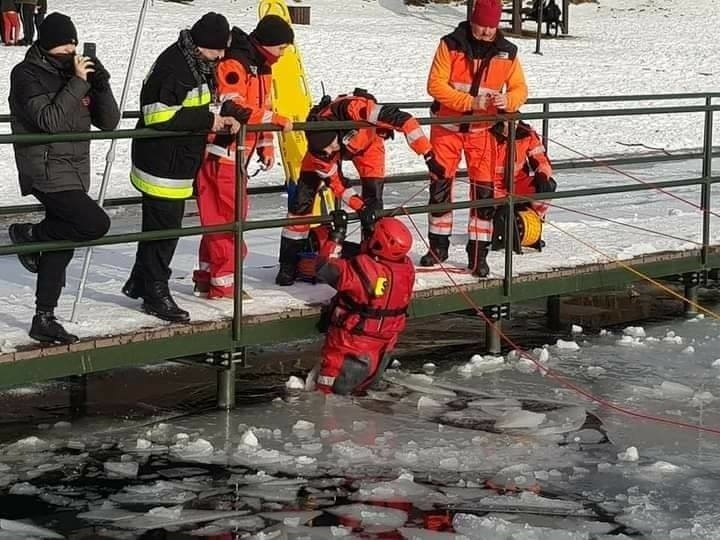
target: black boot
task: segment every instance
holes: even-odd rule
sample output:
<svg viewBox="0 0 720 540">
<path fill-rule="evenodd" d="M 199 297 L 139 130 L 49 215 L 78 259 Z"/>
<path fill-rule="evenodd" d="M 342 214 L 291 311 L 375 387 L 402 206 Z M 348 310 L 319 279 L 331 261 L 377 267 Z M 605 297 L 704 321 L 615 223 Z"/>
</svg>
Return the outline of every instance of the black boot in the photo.
<svg viewBox="0 0 720 540">
<path fill-rule="evenodd" d="M 130 276 L 122 288 L 122 293 L 126 296 L 132 299 L 137 299 L 145 296 L 145 285 L 144 280 L 136 266 L 133 266 Z"/>
<path fill-rule="evenodd" d="M 189 322 L 190 318 L 188 312 L 178 307 L 170 293 L 167 282 L 159 281 L 144 284 L 146 289 L 142 308 L 147 313 L 166 321 L 184 323 Z"/>
<path fill-rule="evenodd" d="M 33 223 L 16 223 L 9 226 L 8 232 L 10 239 L 13 244 L 22 244 L 34 242 L 33 227 Z M 40 253 L 36 252 L 34 253 L 18 254 L 19 261 L 25 269 L 32 273 L 37 273 L 39 264 Z"/>
<path fill-rule="evenodd" d="M 486 278 L 489 274 L 489 267 L 486 260 L 488 254 L 489 242 L 477 241 L 468 241 L 466 247 L 466 251 L 468 255 L 468 268 L 472 271 L 472 275 L 481 278 Z"/>
<path fill-rule="evenodd" d="M 297 274 L 297 267 L 298 257 L 305 247 L 306 240 L 302 239 L 290 239 L 282 236 L 281 241 L 279 258 L 280 268 L 275 279 L 276 284 L 282 286 L 290 286 L 294 284 Z"/>
<path fill-rule="evenodd" d="M 38 341 L 44 343 L 49 343 L 72 344 L 79 341 L 78 337 L 67 332 L 62 325 L 58 323 L 52 312 L 38 312 L 33 318 L 29 336 Z"/>
<path fill-rule="evenodd" d="M 430 251 L 420 258 L 420 266 L 427 267 L 431 267 L 448 259 L 449 241 L 449 236 L 429 233 L 429 237 Z"/>
</svg>

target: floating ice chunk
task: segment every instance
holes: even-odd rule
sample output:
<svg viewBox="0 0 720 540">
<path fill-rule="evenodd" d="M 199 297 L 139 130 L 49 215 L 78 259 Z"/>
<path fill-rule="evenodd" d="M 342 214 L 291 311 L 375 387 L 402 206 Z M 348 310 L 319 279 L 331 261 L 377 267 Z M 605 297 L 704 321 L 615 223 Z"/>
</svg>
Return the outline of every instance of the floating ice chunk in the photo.
<svg viewBox="0 0 720 540">
<path fill-rule="evenodd" d="M 525 523 L 512 523 L 495 516 L 482 517 L 469 514 L 458 513 L 454 516 L 452 524 L 455 531 L 468 537 L 480 539 L 495 540 L 587 540 L 589 536 L 588 532 L 567 531 L 542 527 L 535 527 Z"/>
<path fill-rule="evenodd" d="M 634 347 L 640 347 L 644 346 L 643 341 L 642 343 L 642 338 L 628 335 L 623 335 L 620 339 L 615 342 L 617 346 Z"/>
<path fill-rule="evenodd" d="M 363 527 L 382 526 L 392 529 L 400 527 L 406 523 L 407 519 L 407 513 L 403 510 L 360 504 L 335 506 L 324 510 L 327 512 L 349 520 L 357 521 L 359 525 Z"/>
<path fill-rule="evenodd" d="M 247 486 L 239 489 L 236 493 L 240 496 L 260 498 L 265 501 L 291 503 L 296 501 L 299 486 L 270 486 L 260 485 L 258 486 Z"/>
<path fill-rule="evenodd" d="M 303 420 L 299 420 L 293 425 L 292 429 L 293 433 L 298 437 L 302 438 L 309 437 L 314 433 L 315 427 L 314 423 Z"/>
<path fill-rule="evenodd" d="M 683 399 L 691 397 L 696 392 L 691 388 L 682 384 L 669 381 L 665 381 L 658 387 L 663 396 L 670 399 Z"/>
<path fill-rule="evenodd" d="M 17 521 L 5 519 L 0 519 L 0 531 L 4 531 L 10 533 L 16 538 L 32 538 L 55 539 L 63 539 L 63 536 L 48 529 Z"/>
<path fill-rule="evenodd" d="M 690 355 L 695 353 L 695 349 L 693 346 L 689 345 L 681 351 L 681 354 L 685 354 Z"/>
<path fill-rule="evenodd" d="M 136 442 L 136 449 L 139 450 L 146 450 L 151 448 L 152 446 L 152 442 L 146 439 L 140 438 L 138 438 Z"/>
<path fill-rule="evenodd" d="M 290 378 L 286 381 L 285 385 L 288 390 L 305 390 L 305 381 L 295 376 L 290 376 Z"/>
<path fill-rule="evenodd" d="M 246 449 L 256 449 L 260 447 L 260 444 L 253 430 L 247 430 L 241 437 L 240 443 L 240 447 L 244 447 Z"/>
<path fill-rule="evenodd" d="M 620 461 L 631 462 L 637 462 L 639 459 L 639 454 L 637 448 L 633 446 L 629 447 L 623 452 L 618 453 L 617 456 Z"/>
<path fill-rule="evenodd" d="M 431 375 L 435 373 L 437 366 L 433 363 L 427 363 L 423 364 L 423 370 L 426 374 Z"/>
<path fill-rule="evenodd" d="M 258 514 L 262 517 L 271 521 L 278 521 L 282 522 L 286 525 L 294 527 L 297 527 L 302 524 L 304 525 L 322 515 L 323 512 L 319 511 L 282 511 L 280 512 L 265 512 Z"/>
<path fill-rule="evenodd" d="M 602 367 L 598 366 L 589 366 L 587 369 L 588 375 L 592 377 L 598 377 L 606 373 L 606 369 Z"/>
<path fill-rule="evenodd" d="M 9 353 L 16 352 L 16 349 L 12 342 L 6 339 L 4 339 L 0 344 L 0 353 Z"/>
<path fill-rule="evenodd" d="M 318 459 L 307 456 L 300 456 L 296 458 L 296 463 L 301 466 L 306 466 L 304 467 L 310 466 L 316 464 L 317 460 Z"/>
<path fill-rule="evenodd" d="M 421 509 L 428 505 L 431 509 L 433 504 L 447 504 L 449 501 L 445 495 L 426 486 L 414 482 L 412 477 L 408 478 L 402 476 L 394 480 L 385 482 L 362 482 L 357 492 L 352 495 L 351 499 L 357 501 L 376 501 L 409 502 Z"/>
<path fill-rule="evenodd" d="M 332 446 L 332 453 L 338 457 L 352 462 L 365 461 L 369 460 L 373 458 L 373 453 L 371 449 L 366 447 L 361 446 L 350 440 L 335 442 Z"/>
<path fill-rule="evenodd" d="M 178 468 L 173 468 L 158 470 L 158 474 L 164 477 L 169 479 L 176 478 L 181 478 L 186 479 L 190 477 L 204 475 L 209 472 L 207 469 L 195 467 L 176 467 Z"/>
<path fill-rule="evenodd" d="M 622 331 L 625 335 L 633 337 L 642 338 L 646 337 L 646 334 L 644 328 L 640 326 L 636 327 L 632 326 L 628 326 Z"/>
<path fill-rule="evenodd" d="M 15 484 L 10 488 L 9 493 L 12 495 L 27 495 L 29 496 L 38 494 L 42 491 L 38 487 L 26 482 L 24 482 Z"/>
<path fill-rule="evenodd" d="M 175 505 L 182 504 L 196 498 L 195 494 L 187 490 L 184 490 L 175 484 L 164 481 L 158 481 L 152 484 L 127 486 L 121 492 L 110 495 L 110 500 L 120 504 Z"/>
<path fill-rule="evenodd" d="M 10 445 L 5 449 L 5 453 L 9 455 L 18 454 L 22 455 L 23 454 L 44 452 L 50 449 L 51 445 L 46 441 L 35 436 L 31 436 L 20 440 Z"/>
<path fill-rule="evenodd" d="M 424 529 L 401 527 L 399 530 L 403 538 L 410 540 L 470 540 L 467 536 L 460 534 L 445 532 L 440 532 Z"/>
<path fill-rule="evenodd" d="M 390 365 L 390 368 L 396 370 L 400 369 L 401 367 L 401 363 L 399 360 L 395 359 L 393 359 Z"/>
<path fill-rule="evenodd" d="M 179 519 L 182 513 L 183 509 L 182 505 L 177 505 L 179 506 L 167 507 L 161 506 L 150 509 L 147 513 L 148 516 L 151 517 L 161 518 L 171 520 L 175 520 Z"/>
<path fill-rule="evenodd" d="M 546 415 L 543 413 L 536 413 L 524 410 L 517 411 L 512 411 L 504 414 L 497 419 L 494 426 L 498 429 L 503 429 L 534 428 L 540 425 L 546 419 Z"/>
<path fill-rule="evenodd" d="M 583 327 L 578 325 L 573 324 L 571 327 L 571 333 L 574 334 L 579 334 L 583 333 Z"/>
<path fill-rule="evenodd" d="M 715 368 L 720 368 L 720 358 L 715 360 L 714 360 L 711 366 Z"/>
<path fill-rule="evenodd" d="M 555 346 L 559 349 L 564 350 L 579 350 L 580 346 L 574 341 L 565 341 L 561 339 L 557 339 Z"/>
<path fill-rule="evenodd" d="M 676 335 L 674 331 L 670 330 L 666 332 L 666 334 L 662 341 L 668 343 L 673 344 L 677 344 L 679 345 L 683 343 L 683 338 L 679 336 Z"/>
<path fill-rule="evenodd" d="M 459 373 L 466 375 L 478 375 L 498 371 L 505 368 L 505 359 L 501 356 L 486 355 L 486 356 L 477 354 L 472 356 L 469 362 L 463 365 L 458 368 Z"/>
<path fill-rule="evenodd" d="M 183 509 L 180 507 L 180 514 L 176 517 L 166 517 L 163 515 L 164 511 L 158 509 L 156 514 L 139 514 L 132 519 L 125 519 L 113 522 L 113 527 L 128 529 L 146 530 L 153 529 L 163 529 L 177 527 L 184 525 L 212 521 L 213 526 L 226 519 L 239 519 L 233 516 L 242 516 L 248 513 L 248 510 L 232 511 L 198 510 Z M 176 509 L 172 508 L 169 513 L 173 514 Z M 259 517 L 258 520 L 262 521 Z"/>
<path fill-rule="evenodd" d="M 170 447 L 171 454 L 179 458 L 189 460 L 206 458 L 212 456 L 214 452 L 214 447 L 209 441 L 200 438 L 195 441 L 189 442 L 185 444 L 178 443 Z"/>
<path fill-rule="evenodd" d="M 527 464 L 517 464 L 503 468 L 494 475 L 492 479 L 493 484 L 510 489 L 513 488 L 520 488 L 522 489 L 534 487 L 536 484 L 534 480 L 534 470 Z M 548 473 L 552 478 L 554 469 Z"/>
<path fill-rule="evenodd" d="M 612 332 L 608 330 L 604 329 L 601 329 L 599 333 L 599 336 L 603 337 L 606 336 L 611 336 L 612 334 Z"/>
<path fill-rule="evenodd" d="M 581 429 L 572 435 L 572 440 L 577 443 L 584 444 L 595 444 L 603 442 L 606 440 L 606 435 L 599 431 L 595 429 Z"/>
<path fill-rule="evenodd" d="M 104 469 L 108 476 L 118 478 L 136 478 L 139 470 L 139 464 L 136 462 L 104 462 Z"/>
<path fill-rule="evenodd" d="M 544 348 L 537 348 L 533 349 L 533 356 L 541 363 L 546 364 L 550 359 L 550 355 L 549 350 L 543 347 Z"/>
<path fill-rule="evenodd" d="M 365 431 L 367 430 L 369 425 L 367 421 L 353 421 L 352 428 L 353 432 L 360 432 Z"/>
<path fill-rule="evenodd" d="M 56 422 L 53 426 L 53 429 L 62 430 L 67 430 L 71 429 L 72 425 L 70 422 L 64 421 L 58 421 L 60 422 Z"/>
<path fill-rule="evenodd" d="M 440 402 L 436 400 L 426 396 L 422 396 L 418 399 L 417 406 L 418 409 L 443 409 L 445 406 Z"/>
<path fill-rule="evenodd" d="M 696 392 L 693 397 L 691 401 L 691 405 L 695 406 L 699 406 L 710 403 L 715 400 L 715 396 L 711 393 L 707 391 L 701 392 Z"/>
</svg>

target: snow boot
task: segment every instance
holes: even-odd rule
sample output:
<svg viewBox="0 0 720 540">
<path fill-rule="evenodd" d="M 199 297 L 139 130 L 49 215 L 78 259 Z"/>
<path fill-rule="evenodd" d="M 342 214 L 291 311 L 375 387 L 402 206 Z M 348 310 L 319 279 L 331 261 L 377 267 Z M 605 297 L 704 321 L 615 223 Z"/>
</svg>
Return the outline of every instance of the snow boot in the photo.
<svg viewBox="0 0 720 540">
<path fill-rule="evenodd" d="M 57 322 L 56 318 L 52 312 L 38 312 L 33 318 L 29 335 L 34 340 L 44 343 L 73 344 L 79 341 L 78 337 L 67 332 L 61 324 Z"/>
<path fill-rule="evenodd" d="M 178 307 L 170 293 L 167 282 L 158 281 L 147 284 L 142 308 L 147 313 L 166 321 L 173 322 L 186 323 L 190 321 L 190 317 L 188 312 Z"/>
<path fill-rule="evenodd" d="M 443 262 L 447 260 L 450 241 L 449 240 L 449 236 L 429 233 L 429 238 L 430 250 L 420 258 L 420 266 L 425 267 L 430 267 L 435 266 L 438 262 Z"/>
<path fill-rule="evenodd" d="M 145 294 L 145 284 L 136 266 L 133 266 L 130 276 L 122 288 L 122 293 L 126 296 L 132 299 L 137 299 L 143 297 Z"/>
<path fill-rule="evenodd" d="M 282 237 L 281 239 L 279 259 L 280 267 L 277 275 L 275 279 L 275 283 L 280 286 L 290 286 L 294 284 L 297 276 L 297 269 L 299 254 L 305 249 L 306 239 L 293 239 Z"/>
<path fill-rule="evenodd" d="M 489 267 L 486 260 L 488 253 L 490 243 L 482 241 L 471 241 L 466 244 L 466 250 L 468 257 L 468 269 L 472 270 L 472 275 L 483 279 L 489 275 Z"/>
<path fill-rule="evenodd" d="M 16 223 L 10 225 L 8 231 L 10 239 L 13 244 L 22 244 L 34 242 L 35 238 L 33 234 L 33 223 Z M 25 269 L 32 273 L 38 273 L 40 253 L 30 253 L 18 254 L 19 261 Z"/>
</svg>

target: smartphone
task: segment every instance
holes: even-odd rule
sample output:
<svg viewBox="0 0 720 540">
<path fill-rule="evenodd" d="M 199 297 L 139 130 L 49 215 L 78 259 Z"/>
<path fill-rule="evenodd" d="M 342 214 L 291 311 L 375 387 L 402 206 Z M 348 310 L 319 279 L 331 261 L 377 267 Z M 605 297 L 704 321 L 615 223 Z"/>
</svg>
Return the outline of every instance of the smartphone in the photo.
<svg viewBox="0 0 720 540">
<path fill-rule="evenodd" d="M 96 57 L 96 43 L 90 42 L 85 42 L 84 44 L 83 51 L 82 55 L 85 57 L 94 58 Z"/>
</svg>

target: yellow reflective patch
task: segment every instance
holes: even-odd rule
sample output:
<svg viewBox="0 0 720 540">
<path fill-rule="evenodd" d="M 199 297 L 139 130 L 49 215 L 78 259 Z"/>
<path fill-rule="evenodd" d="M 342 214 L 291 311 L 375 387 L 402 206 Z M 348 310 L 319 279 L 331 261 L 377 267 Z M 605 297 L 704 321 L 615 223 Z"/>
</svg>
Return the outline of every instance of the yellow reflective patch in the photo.
<svg viewBox="0 0 720 540">
<path fill-rule="evenodd" d="M 389 284 L 389 280 L 384 277 L 378 277 L 374 286 L 373 293 L 375 297 L 380 297 L 385 295 L 387 288 Z"/>
</svg>

